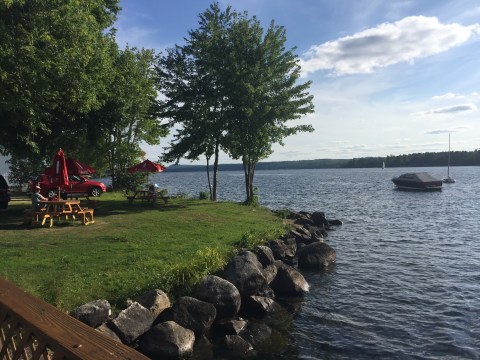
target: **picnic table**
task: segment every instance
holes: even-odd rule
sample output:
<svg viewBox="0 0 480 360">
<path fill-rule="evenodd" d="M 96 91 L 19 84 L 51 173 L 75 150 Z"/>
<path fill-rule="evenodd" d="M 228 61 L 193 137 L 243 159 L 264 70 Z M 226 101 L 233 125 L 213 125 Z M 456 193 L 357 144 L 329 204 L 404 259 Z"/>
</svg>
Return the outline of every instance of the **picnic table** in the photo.
<svg viewBox="0 0 480 360">
<path fill-rule="evenodd" d="M 140 200 L 141 202 L 145 202 L 150 203 L 153 205 L 156 201 L 156 199 L 160 197 L 164 202 L 164 204 L 168 204 L 169 196 L 164 196 L 161 190 L 157 190 L 154 195 L 148 190 L 136 190 L 133 195 L 134 196 L 127 196 L 127 200 L 129 201 L 129 204 L 134 204 L 132 203 L 136 200 Z"/>
<path fill-rule="evenodd" d="M 33 226 L 39 224 L 42 226 L 49 220 L 49 227 L 53 227 L 53 220 L 55 219 L 59 220 L 62 216 L 65 220 L 80 220 L 85 225 L 94 223 L 93 209 L 81 208 L 79 200 L 55 200 L 51 201 L 41 201 L 40 204 L 42 205 L 40 209 L 31 211 L 31 220 Z"/>
</svg>

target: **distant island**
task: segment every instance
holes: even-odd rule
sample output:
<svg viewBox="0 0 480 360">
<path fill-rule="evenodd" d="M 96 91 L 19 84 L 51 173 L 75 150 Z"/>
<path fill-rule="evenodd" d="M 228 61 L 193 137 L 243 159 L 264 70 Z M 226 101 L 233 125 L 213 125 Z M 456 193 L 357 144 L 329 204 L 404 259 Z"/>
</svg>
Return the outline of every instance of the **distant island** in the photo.
<svg viewBox="0 0 480 360">
<path fill-rule="evenodd" d="M 270 162 L 260 162 L 257 166 L 256 170 L 273 170 L 296 169 L 318 169 L 341 168 L 381 168 L 384 162 L 386 167 L 434 167 L 447 166 L 448 156 L 448 152 L 436 152 L 438 153 L 427 152 L 396 156 L 390 155 L 386 157 L 368 157 L 348 159 L 324 159 Z M 451 152 L 450 166 L 480 166 L 480 149 L 473 151 L 459 151 Z M 167 168 L 169 172 L 180 172 L 205 171 L 205 165 L 171 165 Z M 244 166 L 240 163 L 235 164 L 219 164 L 219 171 L 242 171 Z"/>
</svg>

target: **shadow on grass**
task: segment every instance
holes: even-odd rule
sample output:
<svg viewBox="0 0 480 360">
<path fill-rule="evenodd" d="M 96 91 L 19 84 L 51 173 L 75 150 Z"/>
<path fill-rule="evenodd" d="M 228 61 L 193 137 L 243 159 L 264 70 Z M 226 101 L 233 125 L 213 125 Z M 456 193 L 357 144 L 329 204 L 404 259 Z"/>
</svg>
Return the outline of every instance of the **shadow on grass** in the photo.
<svg viewBox="0 0 480 360">
<path fill-rule="evenodd" d="M 96 219 L 106 218 L 110 216 L 122 215 L 132 213 L 136 214 L 155 211 L 156 212 L 175 212 L 182 209 L 186 209 L 201 206 L 213 206 L 217 203 L 208 201 L 200 201 L 196 199 L 191 199 L 171 200 L 166 204 L 162 203 L 158 203 L 154 205 L 142 202 L 130 204 L 126 200 L 81 200 L 81 206 L 94 209 L 94 215 Z M 34 230 L 43 227 L 39 226 L 31 226 L 29 221 L 24 219 L 24 210 L 32 208 L 29 203 L 22 204 L 12 204 L 6 209 L 0 211 L 0 230 Z M 68 221 L 55 222 L 54 227 L 67 227 L 76 225 L 74 222 Z"/>
<path fill-rule="evenodd" d="M 144 203 L 133 204 L 129 205 L 126 199 L 125 202 L 114 200 L 103 200 L 87 201 L 81 200 L 81 207 L 94 208 L 94 216 L 99 219 L 115 215 L 121 215 L 129 213 L 139 213 L 155 211 L 168 212 L 173 212 L 196 204 L 193 202 L 182 202 L 181 204 L 173 202 L 165 204 L 157 204 L 153 205 Z M 24 219 L 24 211 L 31 208 L 30 204 L 27 203 L 23 204 L 12 204 L 6 209 L 0 211 L 0 230 L 33 230 L 44 227 L 38 226 L 32 226 L 29 221 Z M 70 221 L 55 222 L 54 227 L 64 227 L 75 226 L 75 223 Z"/>
</svg>

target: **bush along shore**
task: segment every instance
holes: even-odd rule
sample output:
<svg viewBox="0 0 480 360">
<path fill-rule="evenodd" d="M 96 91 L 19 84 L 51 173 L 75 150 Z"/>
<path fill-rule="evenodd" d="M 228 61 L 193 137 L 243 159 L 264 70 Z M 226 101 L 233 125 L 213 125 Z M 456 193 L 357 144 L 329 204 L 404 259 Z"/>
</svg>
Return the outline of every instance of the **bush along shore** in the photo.
<svg viewBox="0 0 480 360">
<path fill-rule="evenodd" d="M 291 230 L 282 237 L 251 249 L 241 250 L 233 256 L 222 271 L 205 277 L 196 286 L 190 296 L 179 297 L 172 305 L 168 294 L 159 289 L 153 289 L 128 302 L 128 306 L 115 316 L 111 316 L 111 308 L 108 300 L 95 300 L 71 311 L 70 315 L 118 341 L 135 348 L 146 356 L 156 359 L 212 358 L 219 355 L 231 358 L 247 358 L 267 352 L 271 355 L 283 351 L 287 341 L 282 341 L 282 333 L 278 330 L 280 319 L 288 321 L 298 301 L 309 291 L 309 285 L 298 269 L 324 271 L 336 261 L 336 251 L 324 241 L 333 226 L 342 224 L 340 220 L 327 220 L 323 212 L 290 212 L 287 218 L 291 223 Z"/>
</svg>

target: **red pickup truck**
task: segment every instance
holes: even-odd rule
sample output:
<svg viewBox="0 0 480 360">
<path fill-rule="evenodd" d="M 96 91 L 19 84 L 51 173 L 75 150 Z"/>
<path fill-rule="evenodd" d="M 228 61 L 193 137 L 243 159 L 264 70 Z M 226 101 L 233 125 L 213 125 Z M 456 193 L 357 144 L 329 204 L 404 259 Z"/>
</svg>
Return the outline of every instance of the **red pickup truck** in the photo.
<svg viewBox="0 0 480 360">
<path fill-rule="evenodd" d="M 106 192 L 106 187 L 102 182 L 92 181 L 80 175 L 69 175 L 69 185 L 61 187 L 62 196 L 76 196 L 97 197 Z M 48 175 L 42 174 L 31 182 L 31 190 L 33 191 L 36 185 L 39 185 L 41 189 L 40 192 L 43 196 L 50 197 L 58 196 L 58 188 L 50 179 Z"/>
</svg>

